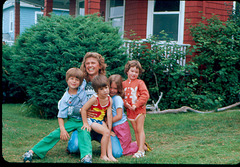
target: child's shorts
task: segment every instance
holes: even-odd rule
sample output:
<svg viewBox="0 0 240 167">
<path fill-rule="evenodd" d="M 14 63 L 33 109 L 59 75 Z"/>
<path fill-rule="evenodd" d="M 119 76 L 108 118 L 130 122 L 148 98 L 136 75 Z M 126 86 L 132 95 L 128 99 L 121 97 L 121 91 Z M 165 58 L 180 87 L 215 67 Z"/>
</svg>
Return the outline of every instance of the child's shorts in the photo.
<svg viewBox="0 0 240 167">
<path fill-rule="evenodd" d="M 102 120 L 98 120 L 91 118 L 86 119 L 88 120 L 89 127 L 90 125 L 91 127 L 92 123 L 96 122 L 94 123 L 99 123 L 101 126 L 103 123 L 103 121 Z"/>
</svg>

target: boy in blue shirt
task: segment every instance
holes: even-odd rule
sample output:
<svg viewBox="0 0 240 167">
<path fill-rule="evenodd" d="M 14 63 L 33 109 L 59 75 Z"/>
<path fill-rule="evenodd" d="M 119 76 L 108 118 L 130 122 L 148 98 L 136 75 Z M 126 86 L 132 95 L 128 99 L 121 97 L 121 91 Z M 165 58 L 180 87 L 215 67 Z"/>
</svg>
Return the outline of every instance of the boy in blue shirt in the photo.
<svg viewBox="0 0 240 167">
<path fill-rule="evenodd" d="M 74 130 L 78 130 L 78 144 L 81 155 L 80 156 L 81 162 L 86 163 L 92 163 L 92 148 L 90 132 L 81 129 L 83 124 L 79 108 L 81 108 L 87 102 L 86 93 L 84 89 L 86 82 L 83 78 L 83 72 L 78 68 L 70 68 L 66 73 L 66 80 L 68 87 L 66 91 L 61 99 L 58 103 L 58 110 L 59 108 L 58 116 L 59 128 L 50 133 L 49 135 L 44 138 L 38 143 L 30 150 L 22 156 L 25 163 L 28 159 L 31 163 L 34 152 L 39 158 L 44 158 L 47 152 L 55 146 L 59 140 L 68 140 L 70 136 L 68 133 Z M 64 118 L 68 118 L 68 122 L 64 123 Z"/>
</svg>

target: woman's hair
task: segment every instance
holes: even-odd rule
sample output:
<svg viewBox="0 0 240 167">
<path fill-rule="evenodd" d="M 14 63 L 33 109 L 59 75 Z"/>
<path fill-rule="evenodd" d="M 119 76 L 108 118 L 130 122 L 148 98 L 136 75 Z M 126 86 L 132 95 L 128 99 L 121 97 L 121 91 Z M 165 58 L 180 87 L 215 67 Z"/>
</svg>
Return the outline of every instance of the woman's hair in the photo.
<svg viewBox="0 0 240 167">
<path fill-rule="evenodd" d="M 87 81 L 89 81 L 88 72 L 87 74 L 85 63 L 86 63 L 86 59 L 92 57 L 92 58 L 96 58 L 100 66 L 99 73 L 99 74 L 106 75 L 106 70 L 107 64 L 106 66 L 105 61 L 103 57 L 99 53 L 93 52 L 87 52 L 84 57 L 80 68 L 83 71 L 84 77 Z"/>
<path fill-rule="evenodd" d="M 98 89 L 104 87 L 109 86 L 108 78 L 104 75 L 98 75 L 94 77 L 92 81 L 92 86 L 94 90 L 94 91 L 98 93 Z"/>
<path fill-rule="evenodd" d="M 125 67 L 124 71 L 126 75 L 127 73 L 131 67 L 137 67 L 135 68 L 139 69 L 139 75 L 141 75 L 144 71 L 144 70 L 141 65 L 139 61 L 135 60 L 131 60 L 130 62 L 129 60 L 125 66 Z"/>
<path fill-rule="evenodd" d="M 75 68 L 70 68 L 66 73 L 66 83 L 70 77 L 75 77 L 79 79 L 80 81 L 80 85 L 83 81 L 83 72 L 78 68 L 77 68 L 73 67 Z"/>
<path fill-rule="evenodd" d="M 110 85 L 114 82 L 117 86 L 117 94 L 123 98 L 124 98 L 124 90 L 122 84 L 123 81 L 121 75 L 117 74 L 113 74 L 115 75 L 111 75 L 109 78 L 109 85 L 112 86 Z"/>
</svg>

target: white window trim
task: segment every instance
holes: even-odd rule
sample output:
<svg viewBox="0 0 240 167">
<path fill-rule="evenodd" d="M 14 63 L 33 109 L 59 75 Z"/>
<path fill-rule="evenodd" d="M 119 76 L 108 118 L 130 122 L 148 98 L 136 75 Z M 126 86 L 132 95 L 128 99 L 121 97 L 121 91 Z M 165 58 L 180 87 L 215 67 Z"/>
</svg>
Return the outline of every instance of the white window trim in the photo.
<svg viewBox="0 0 240 167">
<path fill-rule="evenodd" d="M 38 14 L 42 14 L 43 16 L 44 13 L 40 11 L 35 11 L 35 24 L 37 24 L 37 16 Z"/>
<path fill-rule="evenodd" d="M 13 29 L 14 29 L 14 19 L 13 19 L 13 11 L 11 11 L 9 12 L 9 32 L 13 32 Z M 11 25 L 13 25 L 11 26 Z M 12 23 L 12 24 L 11 24 Z"/>
<path fill-rule="evenodd" d="M 178 41 L 174 41 L 177 42 L 179 44 L 183 44 L 184 30 L 184 26 L 185 10 L 185 1 L 180 1 L 180 11 L 178 12 L 167 12 L 167 14 L 179 14 L 179 18 L 178 31 Z M 153 22 L 154 6 L 154 1 L 152 0 L 148 0 L 148 4 L 147 21 L 147 29 L 146 38 L 148 38 L 152 36 L 153 32 Z M 166 13 L 164 12 L 157 12 L 160 13 Z"/>
<path fill-rule="evenodd" d="M 110 0 L 106 0 L 105 16 L 105 20 L 106 22 L 110 20 L 111 19 L 110 16 L 110 11 L 109 13 L 110 5 Z M 124 35 L 124 31 L 125 19 L 125 0 L 123 2 L 123 14 L 122 19 L 123 17 L 122 29 L 122 34 L 123 32 L 122 37 L 122 39 Z"/>
</svg>

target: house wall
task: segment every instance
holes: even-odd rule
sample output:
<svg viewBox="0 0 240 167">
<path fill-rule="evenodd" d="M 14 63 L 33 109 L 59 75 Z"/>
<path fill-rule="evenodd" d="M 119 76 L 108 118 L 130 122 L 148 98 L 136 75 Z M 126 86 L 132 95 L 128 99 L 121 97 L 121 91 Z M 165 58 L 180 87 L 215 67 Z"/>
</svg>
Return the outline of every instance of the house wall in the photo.
<svg viewBox="0 0 240 167">
<path fill-rule="evenodd" d="M 147 17 L 148 1 L 146 0 L 145 1 L 141 0 L 133 0 L 135 1 L 129 0 L 125 0 L 125 17 L 124 30 L 126 34 L 125 33 L 124 38 L 131 39 L 131 41 L 134 37 L 133 36 L 131 37 L 130 35 L 133 30 L 141 40 L 142 39 L 146 38 L 146 33 Z"/>
<path fill-rule="evenodd" d="M 14 39 L 14 35 L 15 29 L 14 27 L 15 23 L 15 19 L 14 17 L 15 13 L 14 6 L 13 6 L 6 8 L 3 13 L 3 17 L 2 15 L 3 20 L 1 20 L 5 23 L 2 23 L 2 33 L 5 33 L 10 35 L 11 39 Z M 11 10 L 13 13 L 13 29 L 10 33 L 10 14 Z"/>
<path fill-rule="evenodd" d="M 221 21 L 226 21 L 228 18 L 230 13 L 229 13 L 232 9 L 233 5 L 233 1 L 186 1 L 185 4 L 185 12 L 184 39 L 184 44 L 188 44 L 195 45 L 195 43 L 193 40 L 191 35 L 190 34 L 189 26 L 192 25 L 194 25 L 200 23 L 202 15 L 208 19 L 212 17 L 213 14 L 218 15 Z M 186 59 L 187 62 L 191 60 L 192 56 L 188 55 Z M 227 6 L 224 4 L 228 4 L 228 6 Z"/>
<path fill-rule="evenodd" d="M 38 11 L 40 12 L 41 11 L 40 8 L 33 8 L 21 6 L 20 9 L 20 34 L 22 34 L 25 30 L 26 28 L 30 28 L 31 26 L 35 24 L 35 12 Z M 15 32 L 14 28 L 15 24 L 15 21 L 14 14 L 15 16 L 14 5 L 3 10 L 3 22 L 5 23 L 2 23 L 2 33 L 9 33 L 9 34 L 14 41 L 14 36 Z M 68 15 L 70 11 L 60 10 L 53 9 L 53 13 L 57 15 Z M 9 32 L 9 26 L 10 20 L 9 15 L 10 17 L 10 11 L 13 11 L 13 32 Z"/>
</svg>

